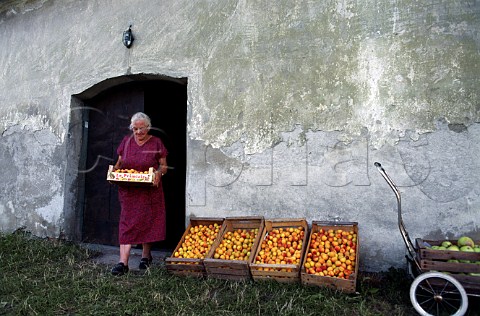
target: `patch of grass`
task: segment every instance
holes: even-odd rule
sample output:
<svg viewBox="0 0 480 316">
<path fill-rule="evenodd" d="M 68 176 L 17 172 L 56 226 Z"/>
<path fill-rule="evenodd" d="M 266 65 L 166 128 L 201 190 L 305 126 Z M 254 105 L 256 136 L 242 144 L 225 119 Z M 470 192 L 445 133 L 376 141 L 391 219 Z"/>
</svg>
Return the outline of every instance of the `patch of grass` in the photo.
<svg viewBox="0 0 480 316">
<path fill-rule="evenodd" d="M 164 267 L 155 267 L 144 273 L 130 273 L 121 277 L 113 277 L 108 267 L 96 264 L 91 260 L 96 254 L 75 244 L 59 240 L 38 239 L 23 231 L 11 234 L 0 234 L 0 315 L 216 315 L 371 315 L 415 315 L 408 298 L 408 280 L 402 270 L 392 270 L 384 273 L 372 274 L 360 274 L 358 281 L 358 294 L 346 294 L 327 289 L 296 284 L 282 284 L 274 282 L 239 282 L 209 279 L 201 279 L 169 275 Z"/>
</svg>

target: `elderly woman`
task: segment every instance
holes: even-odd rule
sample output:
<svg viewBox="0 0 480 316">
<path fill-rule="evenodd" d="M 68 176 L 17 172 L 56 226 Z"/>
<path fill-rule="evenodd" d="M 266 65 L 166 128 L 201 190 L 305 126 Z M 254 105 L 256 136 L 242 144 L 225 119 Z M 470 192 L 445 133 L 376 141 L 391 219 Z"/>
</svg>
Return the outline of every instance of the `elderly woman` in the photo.
<svg viewBox="0 0 480 316">
<path fill-rule="evenodd" d="M 134 169 L 140 171 L 147 171 L 151 166 L 155 168 L 154 186 L 138 187 L 120 185 L 118 189 L 121 208 L 119 227 L 120 258 L 119 263 L 115 265 L 111 271 L 113 275 L 123 275 L 129 271 L 128 262 L 132 244 L 142 244 L 143 248 L 139 269 L 147 269 L 152 262 L 151 247 L 153 242 L 164 240 L 166 233 L 166 216 L 161 177 L 167 172 L 167 150 L 160 139 L 149 134 L 151 123 L 150 119 L 146 114 L 139 112 L 132 116 L 130 127 L 133 133 L 124 137 L 117 150 L 118 160 L 115 165 L 114 169 Z"/>
</svg>

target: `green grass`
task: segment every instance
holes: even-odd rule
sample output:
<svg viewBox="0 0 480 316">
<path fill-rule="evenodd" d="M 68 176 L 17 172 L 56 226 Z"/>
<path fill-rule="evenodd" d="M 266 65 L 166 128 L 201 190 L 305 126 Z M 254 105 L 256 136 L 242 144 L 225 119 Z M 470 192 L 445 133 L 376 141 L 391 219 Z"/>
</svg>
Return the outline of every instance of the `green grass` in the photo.
<svg viewBox="0 0 480 316">
<path fill-rule="evenodd" d="M 358 277 L 357 294 L 347 294 L 327 289 L 296 284 L 282 284 L 274 282 L 241 282 L 173 276 L 169 274 L 163 266 L 156 266 L 145 273 L 130 273 L 121 277 L 115 277 L 110 274 L 110 267 L 96 264 L 92 259 L 96 254 L 75 244 L 64 241 L 35 238 L 23 230 L 10 234 L 0 234 L 0 315 L 216 315 L 339 315 L 415 315 L 408 298 L 408 289 L 410 282 L 403 271 L 392 269 L 388 272 L 376 274 L 362 274 Z"/>
</svg>

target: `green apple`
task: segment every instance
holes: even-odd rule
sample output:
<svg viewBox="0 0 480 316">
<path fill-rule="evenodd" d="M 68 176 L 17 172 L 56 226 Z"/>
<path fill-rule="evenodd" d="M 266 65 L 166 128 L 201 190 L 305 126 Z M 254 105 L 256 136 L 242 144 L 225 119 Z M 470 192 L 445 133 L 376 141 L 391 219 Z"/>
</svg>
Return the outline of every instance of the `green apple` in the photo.
<svg viewBox="0 0 480 316">
<path fill-rule="evenodd" d="M 451 246 L 447 248 L 447 250 L 454 251 L 458 251 L 460 250 L 458 246 L 454 245 L 451 245 Z"/>
<path fill-rule="evenodd" d="M 429 247 L 434 250 L 438 250 L 439 248 L 439 246 L 436 245 Z"/>
<path fill-rule="evenodd" d="M 467 246 L 462 246 L 460 249 L 460 251 L 467 252 L 474 252 L 474 250 L 471 246 L 465 245 Z"/>
<path fill-rule="evenodd" d="M 460 251 L 465 252 L 474 252 L 473 248 L 470 246 L 462 246 L 460 249 Z M 470 261 L 468 260 L 460 260 L 460 262 L 465 263 L 470 263 Z"/>
<path fill-rule="evenodd" d="M 474 242 L 471 238 L 466 236 L 461 236 L 463 237 L 460 237 L 457 243 L 457 244 L 459 247 L 466 246 L 474 247 Z"/>
<path fill-rule="evenodd" d="M 451 259 L 446 262 L 453 263 L 459 263 L 459 260 L 453 259 Z"/>
<path fill-rule="evenodd" d="M 443 246 L 440 246 L 436 249 L 441 250 L 446 250 L 447 248 Z"/>
<path fill-rule="evenodd" d="M 474 247 L 473 250 L 474 248 L 474 252 L 480 253 L 480 247 Z"/>
<path fill-rule="evenodd" d="M 453 244 L 449 241 L 443 241 L 441 244 L 441 246 L 445 247 L 446 248 L 447 248 Z"/>
</svg>

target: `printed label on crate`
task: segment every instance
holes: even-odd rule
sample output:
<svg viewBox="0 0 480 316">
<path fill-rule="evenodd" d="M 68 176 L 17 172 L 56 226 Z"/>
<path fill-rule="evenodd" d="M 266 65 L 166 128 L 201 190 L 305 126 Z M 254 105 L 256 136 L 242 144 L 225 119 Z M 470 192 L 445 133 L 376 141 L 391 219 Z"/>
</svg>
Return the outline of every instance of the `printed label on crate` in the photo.
<svg viewBox="0 0 480 316">
<path fill-rule="evenodd" d="M 137 183 L 145 183 L 149 184 L 153 183 L 154 176 L 153 172 L 153 168 L 151 168 L 147 171 L 139 171 L 132 169 L 123 169 L 113 170 L 113 165 L 110 165 L 107 174 L 107 180 L 112 181 L 128 182 Z"/>
<path fill-rule="evenodd" d="M 125 173 L 113 172 L 111 173 L 110 174 L 110 179 L 118 181 L 128 181 L 143 182 L 147 182 L 151 181 L 151 175 L 147 173 Z"/>
</svg>

